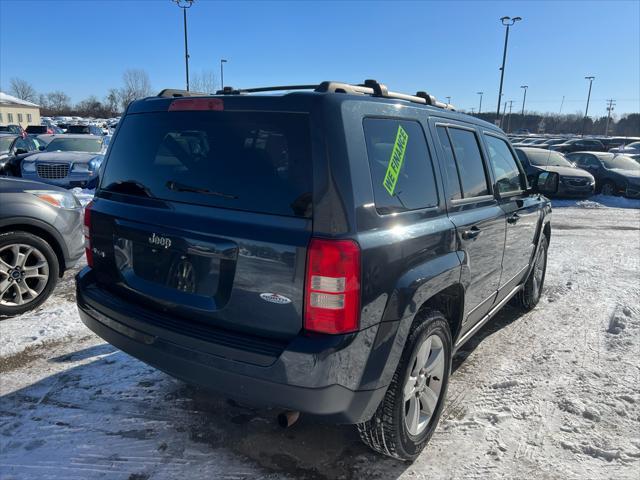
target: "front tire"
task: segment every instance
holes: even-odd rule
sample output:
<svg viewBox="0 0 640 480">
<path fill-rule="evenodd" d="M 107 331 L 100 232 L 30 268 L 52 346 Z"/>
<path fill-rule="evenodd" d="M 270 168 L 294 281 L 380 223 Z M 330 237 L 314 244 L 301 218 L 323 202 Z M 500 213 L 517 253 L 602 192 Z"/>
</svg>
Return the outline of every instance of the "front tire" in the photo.
<svg viewBox="0 0 640 480">
<path fill-rule="evenodd" d="M 394 458 L 406 461 L 414 461 L 427 444 L 434 432 L 443 408 L 451 370 L 452 340 L 448 322 L 440 312 L 434 310 L 419 312 L 407 341 L 403 354 L 384 399 L 371 419 L 357 426 L 362 441 L 375 451 Z"/>
<path fill-rule="evenodd" d="M 19 231 L 0 234 L 0 316 L 15 316 L 38 307 L 48 298 L 56 285 L 59 273 L 59 266 L 57 257 L 51 247 L 41 238 L 30 233 Z"/>
<path fill-rule="evenodd" d="M 602 185 L 601 190 L 602 195 L 609 196 L 614 196 L 616 193 L 616 188 L 614 183 L 610 181 L 607 181 Z"/>
</svg>

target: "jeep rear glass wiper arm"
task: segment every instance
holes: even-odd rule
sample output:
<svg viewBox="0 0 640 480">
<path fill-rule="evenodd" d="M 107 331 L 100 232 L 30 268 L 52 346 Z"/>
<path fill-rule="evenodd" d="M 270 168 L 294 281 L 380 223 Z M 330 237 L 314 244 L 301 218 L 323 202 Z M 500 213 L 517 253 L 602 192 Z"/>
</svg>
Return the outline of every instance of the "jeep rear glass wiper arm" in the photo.
<svg viewBox="0 0 640 480">
<path fill-rule="evenodd" d="M 228 199 L 238 199 L 239 197 L 235 195 L 210 190 L 191 186 L 174 181 L 169 180 L 166 184 L 167 188 L 171 190 L 182 192 L 189 192 L 202 194 L 207 195 L 216 196 Z"/>
</svg>

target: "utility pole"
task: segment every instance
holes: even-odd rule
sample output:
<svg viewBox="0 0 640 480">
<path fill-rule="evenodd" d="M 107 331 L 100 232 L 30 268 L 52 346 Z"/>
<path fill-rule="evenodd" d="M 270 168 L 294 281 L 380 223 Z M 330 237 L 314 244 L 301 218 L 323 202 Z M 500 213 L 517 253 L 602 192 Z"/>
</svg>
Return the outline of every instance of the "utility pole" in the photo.
<svg viewBox="0 0 640 480">
<path fill-rule="evenodd" d="M 500 119 L 500 106 L 502 94 L 504 75 L 506 60 L 508 41 L 510 27 L 514 25 L 517 21 L 521 21 L 523 19 L 520 17 L 515 17 L 513 18 L 506 16 L 500 19 L 503 26 L 506 26 L 505 40 L 504 45 L 502 65 L 500 69 L 501 72 L 499 92 L 497 106 L 497 115 L 496 119 Z"/>
<path fill-rule="evenodd" d="M 499 124 L 500 122 L 499 128 L 502 128 L 502 124 L 504 119 L 504 114 L 502 118 L 500 118 Z M 504 103 L 503 110 L 502 108 L 503 113 L 506 112 L 507 102 L 506 100 Z"/>
<path fill-rule="evenodd" d="M 475 108 L 471 107 L 471 114 L 474 115 L 475 113 Z"/>
<path fill-rule="evenodd" d="M 615 104 L 615 100 L 614 99 L 610 99 L 608 100 L 607 101 L 607 108 L 608 114 L 606 122 L 605 132 L 605 136 L 608 136 L 611 114 L 614 109 Z"/>
<path fill-rule="evenodd" d="M 565 98 L 565 96 L 563 95 L 559 111 L 559 115 L 560 115 L 562 111 Z"/>
<path fill-rule="evenodd" d="M 172 0 L 183 10 L 184 37 L 185 57 L 186 83 L 186 90 L 189 91 L 190 90 L 189 79 L 189 55 L 188 51 L 187 30 L 187 9 L 190 8 L 195 0 Z"/>
<path fill-rule="evenodd" d="M 510 133 L 510 128 L 512 112 L 513 100 L 510 100 L 509 103 L 509 110 L 507 128 L 507 133 Z"/>
<path fill-rule="evenodd" d="M 525 108 L 526 98 L 528 87 L 528 85 L 522 85 L 520 88 L 524 90 L 524 94 L 523 98 L 521 115 L 522 119 L 521 126 L 523 129 L 525 125 L 525 119 L 524 114 Z"/>
<path fill-rule="evenodd" d="M 478 112 L 479 116 L 481 114 L 482 108 L 482 104 L 483 92 L 477 92 L 477 93 L 480 97 Z"/>
<path fill-rule="evenodd" d="M 447 96 L 444 98 L 447 98 L 447 104 L 450 104 L 451 102 L 451 96 Z"/>
<path fill-rule="evenodd" d="M 596 78 L 593 76 L 586 76 L 588 77 L 583 77 L 587 80 L 589 80 L 589 86 L 588 95 L 585 112 L 584 119 L 583 118 L 582 132 L 581 136 L 584 137 L 585 130 L 586 126 L 586 122 L 588 117 L 588 111 L 591 92 L 593 80 Z"/>
</svg>

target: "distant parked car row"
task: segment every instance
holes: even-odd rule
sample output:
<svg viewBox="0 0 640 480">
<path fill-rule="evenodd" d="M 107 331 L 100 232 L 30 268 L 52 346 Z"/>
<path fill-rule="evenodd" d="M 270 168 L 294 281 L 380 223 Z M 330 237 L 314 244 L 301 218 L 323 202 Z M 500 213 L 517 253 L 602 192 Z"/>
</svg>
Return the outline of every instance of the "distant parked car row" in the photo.
<svg viewBox="0 0 640 480">
<path fill-rule="evenodd" d="M 67 188 L 76 187 L 92 188 L 97 181 L 99 168 L 103 160 L 110 137 L 97 136 L 80 134 L 64 134 L 60 135 L 41 135 L 34 137 L 23 137 L 19 135 L 0 135 L 0 175 L 7 175 L 21 177 Z"/>
</svg>

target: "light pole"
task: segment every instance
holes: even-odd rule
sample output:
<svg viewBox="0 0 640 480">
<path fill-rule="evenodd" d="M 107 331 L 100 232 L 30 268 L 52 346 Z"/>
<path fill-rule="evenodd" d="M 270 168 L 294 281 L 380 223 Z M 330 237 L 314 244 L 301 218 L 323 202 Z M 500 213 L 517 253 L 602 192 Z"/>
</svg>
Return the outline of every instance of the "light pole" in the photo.
<svg viewBox="0 0 640 480">
<path fill-rule="evenodd" d="M 512 110 L 513 100 L 510 100 L 509 103 L 509 110 L 507 126 L 507 133 L 510 133 L 510 127 L 512 114 Z"/>
<path fill-rule="evenodd" d="M 477 92 L 477 93 L 480 97 L 478 112 L 478 114 L 482 114 L 481 113 L 482 104 L 483 92 Z"/>
<path fill-rule="evenodd" d="M 519 88 L 521 88 L 524 90 L 524 94 L 523 99 L 521 116 L 522 118 L 522 128 L 524 128 L 525 124 L 525 119 L 524 115 L 526 99 L 527 91 L 528 87 L 527 85 L 523 85 Z"/>
<path fill-rule="evenodd" d="M 223 68 L 224 63 L 228 63 L 226 59 L 220 59 L 220 64 L 221 82 L 221 90 L 225 89 L 224 88 L 224 66 Z"/>
<path fill-rule="evenodd" d="M 500 68 L 501 72 L 500 81 L 499 93 L 497 105 L 497 119 L 501 118 L 500 117 L 500 106 L 502 94 L 505 67 L 507 51 L 509 33 L 510 27 L 514 25 L 517 21 L 521 21 L 523 19 L 520 17 L 515 17 L 513 18 L 506 16 L 500 19 L 503 25 L 506 26 L 505 40 L 503 54 L 502 67 Z"/>
<path fill-rule="evenodd" d="M 447 104 L 450 104 L 451 96 L 447 96 L 446 99 L 447 97 Z"/>
<path fill-rule="evenodd" d="M 588 116 L 588 112 L 590 97 L 592 86 L 593 80 L 596 78 L 593 76 L 586 76 L 585 79 L 590 81 L 589 82 L 589 86 L 588 95 L 585 112 L 584 119 L 583 118 L 582 132 L 581 136 L 583 137 L 585 132 L 587 116 Z"/>
<path fill-rule="evenodd" d="M 181 8 L 183 12 L 184 32 L 185 59 L 186 79 L 186 90 L 189 91 L 189 56 L 188 52 L 187 29 L 187 9 L 190 8 L 195 0 L 172 0 Z"/>
</svg>

